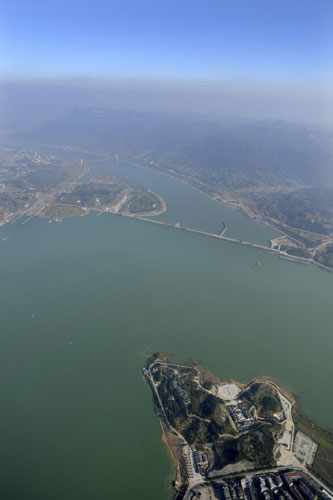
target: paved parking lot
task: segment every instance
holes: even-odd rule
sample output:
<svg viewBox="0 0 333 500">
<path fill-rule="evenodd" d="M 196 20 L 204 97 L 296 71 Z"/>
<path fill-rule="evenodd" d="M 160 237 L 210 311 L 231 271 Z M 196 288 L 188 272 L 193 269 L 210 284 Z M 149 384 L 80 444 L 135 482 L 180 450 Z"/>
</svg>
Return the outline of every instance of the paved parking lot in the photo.
<svg viewBox="0 0 333 500">
<path fill-rule="evenodd" d="M 309 437 L 300 431 L 298 431 L 296 435 L 294 447 L 295 447 L 295 452 L 296 456 L 303 464 L 308 463 L 306 464 L 312 465 L 318 448 L 318 445 Z"/>
</svg>

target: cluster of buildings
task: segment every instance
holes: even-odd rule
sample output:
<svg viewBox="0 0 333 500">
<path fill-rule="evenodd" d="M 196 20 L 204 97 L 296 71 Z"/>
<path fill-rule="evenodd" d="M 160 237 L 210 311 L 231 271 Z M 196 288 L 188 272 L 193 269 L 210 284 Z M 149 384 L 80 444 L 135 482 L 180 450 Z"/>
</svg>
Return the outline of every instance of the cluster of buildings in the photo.
<svg viewBox="0 0 333 500">
<path fill-rule="evenodd" d="M 193 448 L 194 462 L 196 468 L 198 473 L 202 475 L 204 475 L 206 470 L 207 469 L 209 464 L 208 462 L 208 458 L 207 454 L 200 451 L 198 451 Z"/>
<path fill-rule="evenodd" d="M 172 388 L 182 400 L 186 408 L 188 408 L 191 404 L 191 400 L 187 393 L 186 392 L 178 383 L 173 373 L 169 377 L 171 380 L 171 386 Z M 160 376 L 165 375 L 166 370 L 168 370 L 168 368 L 162 365 L 157 365 L 150 370 L 153 375 L 156 383 L 156 376 L 159 372 Z"/>
<path fill-rule="evenodd" d="M 187 476 L 189 480 L 197 479 L 199 481 L 203 481 L 205 472 L 208 466 L 208 456 L 204 453 L 195 449 L 195 448 L 185 444 L 182 447 L 182 452 L 184 460 L 185 468 Z"/>
<path fill-rule="evenodd" d="M 191 447 L 188 445 L 183 445 L 182 448 L 182 455 L 183 455 L 186 474 L 189 480 L 193 479 L 194 477 L 195 472 L 194 467 L 193 455 Z"/>
<path fill-rule="evenodd" d="M 177 393 L 179 395 L 183 402 L 186 407 L 190 406 L 191 402 L 191 400 L 185 391 L 182 387 L 178 385 L 177 381 L 174 379 L 171 384 L 172 384 L 172 386 Z"/>
<path fill-rule="evenodd" d="M 322 488 L 314 481 L 308 477 L 308 475 L 303 472 L 299 471 L 290 471 L 283 474 L 282 475 L 285 483 L 288 487 L 291 492 L 293 497 L 297 500 L 331 500 L 332 496 Z"/>
<path fill-rule="evenodd" d="M 0 225 L 12 221 L 14 217 L 30 208 L 36 201 L 43 189 L 43 184 L 40 180 L 39 172 L 45 169 L 50 169 L 50 166 L 58 164 L 55 157 L 35 152 L 25 150 L 9 148 L 0 148 L 2 155 L 0 167 L 0 193 L 6 194 L 1 201 L 0 208 Z"/>
<path fill-rule="evenodd" d="M 253 500 L 250 488 L 251 488 L 251 482 L 244 478 L 240 480 L 230 481 L 223 481 L 219 484 L 219 488 L 221 496 L 224 500 Z"/>
<path fill-rule="evenodd" d="M 157 364 L 151 369 L 151 373 L 155 374 L 160 373 L 162 375 L 166 373 L 166 372 L 171 369 L 163 365 Z"/>
<path fill-rule="evenodd" d="M 249 411 L 243 403 L 239 401 L 235 402 L 235 401 L 231 404 L 227 405 L 227 408 L 231 417 L 235 424 L 238 430 L 246 429 L 254 424 L 255 420 Z"/>
<path fill-rule="evenodd" d="M 333 496 L 331 493 L 304 472 L 297 470 L 282 470 L 275 472 L 264 472 L 245 477 L 239 477 L 227 478 L 217 481 L 212 484 L 205 482 L 190 485 L 189 495 L 184 497 L 187 500 L 249 500 L 332 500 Z"/>
<path fill-rule="evenodd" d="M 264 500 L 269 500 L 273 497 L 279 498 L 279 500 L 293 500 L 288 491 L 286 491 L 282 495 L 281 491 L 283 488 L 283 483 L 282 479 L 280 475 L 271 474 L 267 475 L 259 476 L 256 480 L 257 487 L 260 492 L 260 497 Z"/>
<path fill-rule="evenodd" d="M 332 500 L 333 497 L 305 473 L 301 471 L 291 470 L 289 471 L 282 471 L 274 473 L 265 473 L 251 478 L 245 478 L 222 481 L 218 484 L 220 491 L 220 495 L 223 500 Z"/>
</svg>

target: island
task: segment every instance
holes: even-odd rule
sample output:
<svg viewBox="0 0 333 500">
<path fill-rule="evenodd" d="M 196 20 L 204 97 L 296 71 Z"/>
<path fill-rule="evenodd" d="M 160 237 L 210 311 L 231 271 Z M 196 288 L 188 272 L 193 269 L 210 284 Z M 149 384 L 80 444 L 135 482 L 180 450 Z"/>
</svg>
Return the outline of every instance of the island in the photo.
<svg viewBox="0 0 333 500">
<path fill-rule="evenodd" d="M 176 477 L 173 483 L 176 500 L 186 499 L 261 500 L 313 500 L 317 499 L 328 500 L 332 498 L 333 474 L 333 432 L 309 419 L 301 412 L 299 400 L 270 378 L 256 378 L 245 384 L 233 380 L 223 381 L 209 372 L 199 363 L 174 363 L 170 353 L 160 352 L 149 357 L 143 370 L 143 374 L 152 391 L 155 411 L 160 423 L 164 441 L 170 449 L 176 465 Z"/>
</svg>

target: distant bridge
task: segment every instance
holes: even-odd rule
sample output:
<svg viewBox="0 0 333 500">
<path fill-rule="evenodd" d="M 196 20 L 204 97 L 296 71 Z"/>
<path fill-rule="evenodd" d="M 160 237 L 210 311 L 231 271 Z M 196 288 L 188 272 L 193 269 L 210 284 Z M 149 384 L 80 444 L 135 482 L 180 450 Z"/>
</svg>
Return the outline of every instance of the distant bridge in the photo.
<svg viewBox="0 0 333 500">
<path fill-rule="evenodd" d="M 132 215 L 119 212 L 116 214 L 122 216 L 136 219 L 142 221 L 169 227 L 190 232 L 217 239 L 239 244 L 259 249 L 268 251 L 273 253 L 280 254 L 280 251 L 271 247 L 266 246 L 255 243 L 253 241 L 249 242 L 242 239 L 231 238 L 224 236 L 221 234 L 217 234 L 196 229 L 185 226 L 180 225 L 180 223 L 172 223 L 161 221 L 155 220 L 135 214 Z"/>
</svg>

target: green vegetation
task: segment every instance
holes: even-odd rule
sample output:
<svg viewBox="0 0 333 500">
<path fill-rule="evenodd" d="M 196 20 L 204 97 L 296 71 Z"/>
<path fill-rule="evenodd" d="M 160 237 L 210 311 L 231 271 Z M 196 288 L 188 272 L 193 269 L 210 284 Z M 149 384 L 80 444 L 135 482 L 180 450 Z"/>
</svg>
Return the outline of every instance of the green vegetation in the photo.
<svg viewBox="0 0 333 500">
<path fill-rule="evenodd" d="M 188 442 L 195 445 L 200 448 L 205 442 L 213 442 L 222 434 L 234 434 L 235 432 L 231 424 L 224 406 L 219 399 L 201 389 L 194 380 L 197 375 L 196 371 L 189 366 L 189 369 L 179 368 L 176 372 L 170 368 L 157 364 L 155 366 L 163 368 L 153 372 L 153 377 L 155 382 L 159 382 L 158 391 L 170 424 L 181 431 Z M 188 398 L 188 405 L 185 404 L 184 395 Z M 150 359 L 155 362 L 156 355 L 153 355 Z"/>
<path fill-rule="evenodd" d="M 320 251 L 315 255 L 314 260 L 324 265 L 333 269 L 333 245 L 328 245 L 321 251 Z"/>
<path fill-rule="evenodd" d="M 160 199 L 153 193 L 147 190 L 146 190 L 136 195 L 134 199 L 130 201 L 126 207 L 123 207 L 133 214 L 136 213 L 157 212 L 162 209 L 162 205 Z"/>
<path fill-rule="evenodd" d="M 149 367 L 152 363 L 158 359 L 163 362 L 167 363 L 171 361 L 172 355 L 171 353 L 165 352 L 156 352 L 147 358 L 146 365 L 145 363 L 146 368 L 150 368 Z"/>
<path fill-rule="evenodd" d="M 276 434 L 281 434 L 283 428 L 273 415 L 283 411 L 278 391 L 271 381 L 257 380 L 250 383 L 238 397 L 242 401 L 237 410 L 237 418 L 235 418 L 235 404 L 229 407 L 219 398 L 201 387 L 204 370 L 198 363 L 186 366 L 171 363 L 171 355 L 167 353 L 154 353 L 147 361 L 146 367 L 150 372 L 167 418 L 165 424 L 171 426 L 171 432 L 180 433 L 190 445 L 209 454 L 209 469 L 220 469 L 230 464 L 244 461 L 252 463 L 256 469 L 275 466 L 275 459 L 279 452 L 276 448 Z M 313 466 L 313 471 L 325 481 L 332 486 L 333 468 L 333 431 L 318 424 L 310 419 L 300 411 L 300 405 L 293 405 L 293 414 L 296 430 L 300 430 L 317 442 L 319 447 Z M 154 395 L 155 404 L 160 415 L 159 405 Z M 249 410 L 253 417 L 252 421 L 244 407 Z M 249 423 L 240 425 L 239 422 L 244 422 L 244 417 Z M 209 373 L 210 379 L 215 376 Z"/>
<path fill-rule="evenodd" d="M 281 412 L 282 410 L 281 402 L 276 390 L 272 386 L 262 383 L 255 382 L 251 384 L 247 391 L 242 394 L 241 398 L 243 401 L 255 406 L 258 411 L 258 416 L 264 418 L 272 418 L 273 414 Z"/>
<path fill-rule="evenodd" d="M 333 488 L 333 450 L 319 443 L 319 447 L 315 459 L 314 463 L 312 468 L 315 473 L 320 477 L 328 484 Z"/>
<path fill-rule="evenodd" d="M 186 377 L 182 378 L 178 381 L 179 385 L 185 390 L 191 400 L 190 413 L 200 418 L 201 419 L 210 420 L 211 425 L 208 424 L 206 431 L 208 437 L 208 441 L 212 441 L 217 434 L 222 434 L 226 433 L 230 434 L 234 434 L 235 432 L 230 422 L 229 417 L 224 405 L 219 398 L 202 390 L 194 380 L 194 378 L 198 374 L 192 370 Z"/>
<path fill-rule="evenodd" d="M 176 365 L 160 364 L 160 354 L 156 353 L 148 359 L 147 367 L 154 366 L 151 372 L 169 423 L 173 427 L 182 434 L 188 443 L 199 449 L 205 448 L 208 443 L 212 444 L 214 453 L 211 455 L 215 468 L 220 468 L 230 463 L 245 460 L 252 462 L 257 467 L 274 465 L 273 452 L 274 444 L 273 433 L 280 431 L 280 425 L 272 418 L 272 414 L 281 410 L 280 400 L 275 389 L 263 383 L 253 383 L 242 397 L 245 405 L 249 407 L 255 406 L 261 418 L 265 419 L 267 423 L 257 422 L 249 431 L 237 432 L 232 422 L 227 408 L 221 399 L 201 388 L 199 384 L 199 374 L 196 369 L 190 366 L 187 368 Z M 164 355 L 165 359 L 171 359 L 168 355 Z"/>
<path fill-rule="evenodd" d="M 152 167 L 184 179 L 210 196 L 238 199 L 242 205 L 254 208 L 254 203 L 263 215 L 297 229 L 326 235 L 333 232 L 333 189 L 325 186 L 332 186 L 333 135 L 331 130 L 319 130 L 317 126 L 289 124 L 281 121 L 254 122 L 241 120 L 222 121 L 215 119 L 206 119 L 167 113 L 126 112 L 119 110 L 88 108 L 75 108 L 68 117 L 41 125 L 37 129 L 23 135 L 26 139 L 40 142 L 65 145 L 74 144 L 101 151 L 122 151 L 124 157 L 151 168 Z M 129 209 L 131 213 L 149 212 L 156 207 L 143 195 Z M 310 247 L 315 245 L 316 236 L 298 234 L 298 239 Z M 272 222 L 279 229 L 278 222 Z"/>
<path fill-rule="evenodd" d="M 6 212 L 13 212 L 18 209 L 19 205 L 18 201 L 14 199 L 10 196 L 4 193 L 0 193 L 0 218 L 1 220 L 4 216 Z"/>
<path fill-rule="evenodd" d="M 82 207 L 78 206 L 68 205 L 54 204 L 46 206 L 40 214 L 42 217 L 55 218 L 63 218 L 82 215 L 84 213 L 85 213 Z"/>
<path fill-rule="evenodd" d="M 221 435 L 226 434 L 233 435 L 237 433 L 231 423 L 228 411 L 226 409 L 225 405 L 221 404 L 219 404 L 215 409 L 213 413 L 212 418 L 217 426 Z"/>
<path fill-rule="evenodd" d="M 56 186 L 65 181 L 69 177 L 64 169 L 60 167 L 56 168 L 54 167 L 50 168 L 38 169 L 40 170 L 28 173 L 26 177 L 29 185 L 37 186 L 36 187 L 38 190 L 43 191 L 51 188 Z"/>
<path fill-rule="evenodd" d="M 72 192 L 65 192 L 58 196 L 57 202 L 61 204 L 74 205 L 89 208 L 101 208 L 118 203 L 124 195 L 123 191 L 127 187 L 123 183 L 113 180 L 108 176 L 105 180 L 108 182 L 102 182 L 104 177 L 100 176 L 89 182 L 76 186 Z M 162 204 L 159 197 L 147 190 L 133 191 L 130 195 L 130 200 L 122 208 L 123 212 L 136 213 L 156 212 L 162 210 Z"/>
<path fill-rule="evenodd" d="M 8 151 L 0 165 L 0 175 L 2 187 L 2 192 L 0 195 L 0 220 L 5 218 L 8 214 L 11 218 L 18 213 L 25 212 L 45 197 L 39 198 L 40 193 L 51 193 L 56 188 L 58 190 L 85 173 L 87 168 L 82 165 L 70 164 L 45 155 L 19 149 L 14 149 Z M 37 204 L 39 211 L 41 206 Z"/>
<path fill-rule="evenodd" d="M 203 416 L 203 418 L 211 418 L 216 408 L 219 403 L 219 400 L 214 396 L 210 394 L 206 396 L 201 404 L 200 409 Z"/>
<path fill-rule="evenodd" d="M 205 389 L 210 390 L 211 390 L 213 384 L 212 383 L 212 382 L 205 380 L 202 383 L 202 385 Z"/>
<path fill-rule="evenodd" d="M 257 429 L 242 435 L 237 438 L 220 441 L 215 442 L 214 450 L 215 458 L 215 464 L 217 468 L 221 468 L 229 464 L 244 460 L 254 463 L 254 467 L 268 467 L 274 465 L 273 455 L 274 441 L 271 430 L 268 425 L 261 425 Z"/>
<path fill-rule="evenodd" d="M 168 113 L 125 112 L 120 110 L 75 108 L 68 117 L 41 125 L 35 130 L 24 135 L 28 139 L 56 144 L 77 144 L 89 148 L 109 151 L 113 148 L 127 152 L 132 157 L 142 160 L 146 165 L 166 171 L 171 169 L 181 176 L 209 190 L 250 188 L 254 186 L 319 185 L 331 181 L 332 147 L 332 133 L 314 127 L 269 121 L 259 123 L 241 120 L 224 121 L 216 119 L 206 119 Z"/>
<path fill-rule="evenodd" d="M 255 467 L 269 466 L 274 465 L 273 455 L 274 441 L 272 434 L 272 430 L 266 425 L 262 425 L 254 431 L 241 436 L 239 439 L 239 447 L 240 453 L 243 458 L 254 462 Z"/>
<path fill-rule="evenodd" d="M 75 165 L 60 163 L 62 164 L 55 164 L 39 166 L 34 165 L 33 170 L 29 171 L 24 177 L 25 188 L 32 187 L 36 188 L 37 191 L 47 191 L 60 185 L 65 182 L 68 182 L 75 179 L 85 171 L 85 167 L 79 165 Z"/>
<path fill-rule="evenodd" d="M 217 424 L 215 419 L 213 418 L 209 421 L 204 421 L 194 417 L 189 417 L 186 422 L 182 430 L 182 432 L 186 440 L 189 444 L 194 446 L 199 449 L 204 445 L 208 443 L 215 443 L 219 440 L 221 432 L 221 427 Z"/>
<path fill-rule="evenodd" d="M 226 439 L 226 440 L 215 443 L 214 450 L 215 456 L 215 460 L 216 468 L 222 468 L 230 463 L 234 463 L 240 460 L 237 439 Z"/>
<path fill-rule="evenodd" d="M 331 486 L 333 487 L 333 431 L 330 429 L 320 425 L 316 422 L 305 415 L 301 410 L 300 405 L 300 401 L 297 401 L 297 403 L 293 408 L 293 418 L 297 429 L 303 432 L 316 442 L 319 446 L 312 468 L 314 472 Z"/>
<path fill-rule="evenodd" d="M 57 202 L 64 204 L 74 204 L 90 208 L 94 208 L 108 205 L 114 202 L 118 194 L 124 189 L 124 185 L 119 183 L 102 184 L 90 182 L 92 183 L 79 184 L 71 193 L 62 193 L 58 198 Z"/>
<path fill-rule="evenodd" d="M 252 196 L 257 206 L 263 213 L 295 228 L 321 234 L 326 235 L 333 231 L 333 188 L 309 188 L 307 189 L 301 189 L 286 193 L 281 191 L 272 193 L 258 194 Z"/>
<path fill-rule="evenodd" d="M 187 417 L 187 410 L 182 398 L 180 397 L 179 393 L 175 388 L 173 384 L 174 380 L 173 371 L 169 369 L 167 369 L 163 372 L 163 376 L 160 376 L 160 384 L 158 387 L 158 392 L 167 415 L 169 422 L 176 428 L 183 425 Z"/>
<path fill-rule="evenodd" d="M 296 239 L 298 242 L 303 243 L 306 247 L 310 249 L 315 247 L 322 243 L 323 239 L 311 233 L 306 232 L 299 229 L 288 227 L 288 230 L 283 224 L 275 224 L 276 228 L 286 235 L 288 237 Z"/>
<path fill-rule="evenodd" d="M 302 248 L 289 248 L 287 251 L 288 254 L 292 256 L 303 258 L 307 258 L 308 259 L 312 258 L 312 253 Z"/>
<path fill-rule="evenodd" d="M 200 374 L 200 378 L 201 384 L 205 389 L 210 390 L 214 384 L 218 384 L 217 385 L 221 383 L 221 380 L 216 376 L 208 371 L 199 363 L 193 363 L 192 361 L 193 366 L 197 369 Z"/>
<path fill-rule="evenodd" d="M 12 213 L 18 210 L 25 210 L 25 203 L 34 203 L 35 199 L 35 194 L 24 191 L 19 192 L 11 193 L 8 194 L 6 193 L 0 193 L 0 220 L 3 219 L 6 213 Z"/>
<path fill-rule="evenodd" d="M 200 448 L 200 446 L 206 442 L 206 435 L 207 423 L 199 420 L 195 418 L 189 418 L 186 426 L 183 431 L 183 434 L 187 442 L 191 445 L 195 445 Z"/>
<path fill-rule="evenodd" d="M 207 393 L 201 390 L 198 390 L 198 385 L 193 380 L 196 375 L 195 371 L 191 371 L 186 377 L 179 380 L 179 385 L 186 391 L 189 396 L 191 400 L 191 412 L 197 415 L 202 418 L 207 418 L 207 412 L 211 412 L 212 413 L 217 403 L 211 399 L 207 399 L 211 397 Z"/>
</svg>

